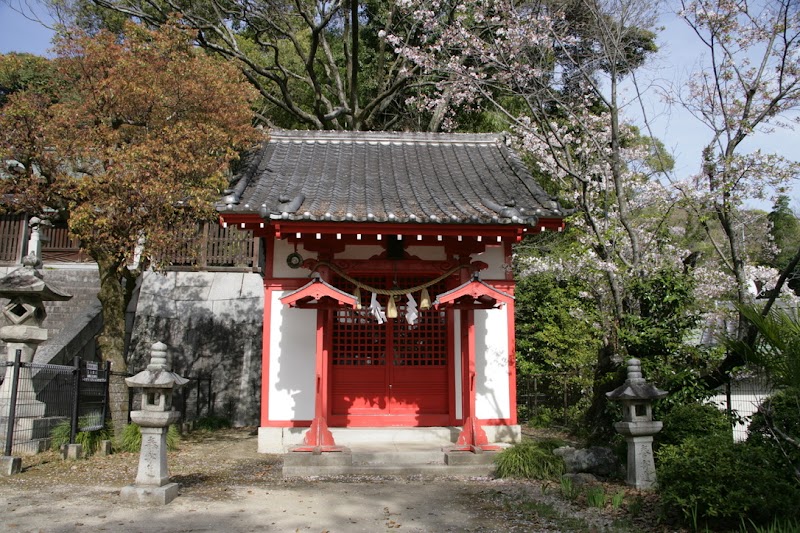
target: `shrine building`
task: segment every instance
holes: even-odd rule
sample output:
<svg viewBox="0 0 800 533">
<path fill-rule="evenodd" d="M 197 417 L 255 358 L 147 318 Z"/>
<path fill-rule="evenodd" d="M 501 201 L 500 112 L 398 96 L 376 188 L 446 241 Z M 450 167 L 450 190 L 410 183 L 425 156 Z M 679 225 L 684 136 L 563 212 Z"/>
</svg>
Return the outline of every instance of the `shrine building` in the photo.
<svg viewBox="0 0 800 533">
<path fill-rule="evenodd" d="M 491 449 L 493 443 L 519 439 L 515 399 L 514 281 L 511 267 L 512 247 L 528 233 L 563 229 L 563 210 L 537 183 L 501 134 L 447 134 L 279 130 L 246 160 L 237 182 L 219 207 L 222 224 L 251 230 L 264 241 L 264 305 L 259 452 L 279 453 L 296 446 L 295 450 L 334 451 L 338 445 L 331 428 L 451 427 L 464 450 Z"/>
</svg>

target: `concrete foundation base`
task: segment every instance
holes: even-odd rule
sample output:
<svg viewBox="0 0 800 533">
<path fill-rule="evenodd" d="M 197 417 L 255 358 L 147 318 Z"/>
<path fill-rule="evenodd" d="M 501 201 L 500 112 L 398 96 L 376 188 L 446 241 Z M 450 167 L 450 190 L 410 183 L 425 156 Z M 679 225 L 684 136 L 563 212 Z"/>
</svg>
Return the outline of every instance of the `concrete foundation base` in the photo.
<svg viewBox="0 0 800 533">
<path fill-rule="evenodd" d="M 407 427 L 351 428 L 331 427 L 330 429 L 337 445 L 349 447 L 367 443 L 416 442 L 428 442 L 433 443 L 448 442 L 455 443 L 462 428 L 455 426 L 451 427 Z M 258 432 L 258 452 L 279 454 L 287 452 L 293 447 L 301 444 L 308 429 L 303 427 L 282 428 L 278 427 L 259 427 Z M 517 425 L 484 425 L 483 429 L 491 443 L 515 443 L 521 441 L 521 427 Z"/>
<path fill-rule="evenodd" d="M 121 489 L 120 496 L 123 500 L 142 503 L 165 505 L 171 502 L 178 496 L 179 488 L 179 483 L 169 483 L 161 487 L 143 486 L 132 485 L 126 486 Z"/>
<path fill-rule="evenodd" d="M 97 451 L 98 455 L 103 456 L 111 455 L 113 446 L 111 440 L 102 440 Z"/>
<path fill-rule="evenodd" d="M 475 453 L 468 451 L 463 451 L 445 450 L 444 456 L 445 464 L 450 466 L 473 465 L 492 465 L 496 456 L 500 452 L 496 451 L 485 451 L 481 453 Z"/>
<path fill-rule="evenodd" d="M 78 460 L 83 458 L 83 452 L 81 444 L 65 444 L 62 449 L 63 459 L 68 460 Z"/>
<path fill-rule="evenodd" d="M 18 457 L 8 456 L 2 456 L 0 459 L 0 475 L 7 476 L 18 474 L 21 472 L 22 459 Z"/>
</svg>

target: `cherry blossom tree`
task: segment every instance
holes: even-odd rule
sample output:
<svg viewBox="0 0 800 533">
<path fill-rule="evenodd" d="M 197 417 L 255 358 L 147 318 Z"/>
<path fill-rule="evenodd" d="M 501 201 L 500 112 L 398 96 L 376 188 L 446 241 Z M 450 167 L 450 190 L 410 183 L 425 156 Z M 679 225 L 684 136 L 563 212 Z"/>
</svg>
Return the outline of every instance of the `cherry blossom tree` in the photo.
<svg viewBox="0 0 800 533">
<path fill-rule="evenodd" d="M 687 83 L 666 95 L 668 100 L 683 106 L 709 131 L 709 140 L 702 152 L 701 171 L 690 179 L 674 184 L 685 200 L 685 204 L 702 223 L 722 270 L 730 277 L 735 288 L 735 300 L 740 306 L 753 301 L 752 280 L 753 264 L 745 249 L 743 227 L 749 222 L 743 218 L 745 201 L 778 196 L 800 173 L 800 164 L 777 155 L 748 149 L 746 141 L 758 133 L 762 135 L 789 128 L 800 119 L 797 113 L 800 109 L 800 4 L 795 0 L 771 0 L 755 3 L 732 0 L 681 0 L 679 14 L 694 32 L 705 51 L 703 69 L 694 73 Z M 788 269 L 781 278 L 773 270 L 770 281 L 761 292 L 769 296 L 766 312 L 783 287 Z M 715 375 L 717 381 L 741 361 L 733 357 L 726 360 Z M 747 322 L 740 317 L 738 335 L 742 341 L 748 336 Z M 713 231 L 715 225 L 722 229 L 721 234 Z M 790 262 L 792 270 L 797 261 Z"/>
<path fill-rule="evenodd" d="M 490 109 L 503 115 L 518 147 L 529 155 L 542 180 L 552 179 L 562 201 L 576 209 L 569 221 L 575 240 L 566 254 L 526 254 L 517 261 L 522 275 L 548 271 L 559 277 L 579 276 L 591 290 L 588 296 L 597 308 L 604 343 L 597 360 L 592 412 L 599 418 L 605 407 L 603 392 L 614 385 L 608 378 L 627 355 L 629 337 L 621 333 L 630 316 L 645 312 L 643 304 L 631 289 L 639 281 L 664 270 L 682 273 L 685 269 L 683 259 L 690 255 L 671 235 L 677 196 L 654 177 L 671 163 L 661 145 L 643 134 L 625 119 L 624 108 L 631 103 L 622 96 L 621 82 L 632 77 L 654 49 L 654 34 L 646 29 L 654 26 L 656 13 L 648 2 L 636 0 L 573 0 L 557 2 L 518 3 L 507 0 L 487 0 L 458 4 L 453 12 L 441 12 L 442 3 L 434 0 L 397 1 L 415 13 L 424 36 L 419 47 L 397 35 L 386 35 L 396 52 L 410 59 L 437 81 L 438 91 L 418 103 L 426 109 L 434 109 L 447 99 L 451 127 L 459 105 Z"/>
</svg>

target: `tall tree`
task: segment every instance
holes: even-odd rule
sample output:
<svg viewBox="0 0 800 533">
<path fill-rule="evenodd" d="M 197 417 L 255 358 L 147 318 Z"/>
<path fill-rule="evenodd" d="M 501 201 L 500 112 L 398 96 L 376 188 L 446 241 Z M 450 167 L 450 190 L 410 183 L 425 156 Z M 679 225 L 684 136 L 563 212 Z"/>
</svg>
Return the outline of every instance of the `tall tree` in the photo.
<svg viewBox="0 0 800 533">
<path fill-rule="evenodd" d="M 631 78 L 655 48 L 652 31 L 656 14 L 650 3 L 639 0 L 575 0 L 519 4 L 508 0 L 489 0 L 460 5 L 452 17 L 432 16 L 439 2 L 420 0 L 412 4 L 425 20 L 424 29 L 430 35 L 423 46 L 414 46 L 399 35 L 390 35 L 388 39 L 410 59 L 437 76 L 440 89 L 428 107 L 454 94 L 448 105 L 463 103 L 490 107 L 504 115 L 520 147 L 527 152 L 543 179 L 553 179 L 563 201 L 575 207 L 575 215 L 570 219 L 577 239 L 568 256 L 537 256 L 518 262 L 522 273 L 553 272 L 557 277 L 580 276 L 595 304 L 604 342 L 596 362 L 591 425 L 601 430 L 606 426 L 604 392 L 614 386 L 610 378 L 628 353 L 629 344 L 642 340 L 622 332 L 626 325 L 640 323 L 630 318 L 653 310 L 643 299 L 651 293 L 642 289 L 641 280 L 662 271 L 682 273 L 688 252 L 675 245 L 669 234 L 674 198 L 661 183 L 651 178 L 672 164 L 661 144 L 647 137 L 625 120 L 621 81 Z M 665 351 L 651 356 L 668 357 L 664 343 L 652 343 Z M 664 275 L 665 280 L 676 280 L 676 276 Z"/>
<path fill-rule="evenodd" d="M 11 178 L 2 182 L 2 198 L 35 213 L 47 207 L 68 212 L 69 229 L 99 267 L 104 327 L 97 343 L 103 358 L 111 362 L 114 372 L 126 372 L 124 352 L 125 310 L 141 268 L 132 268 L 135 249 L 144 247 L 144 257 L 157 258 L 165 254 L 186 224 L 214 216 L 213 202 L 225 185 L 229 164 L 237 158 L 237 150 L 249 146 L 261 137 L 251 125 L 251 103 L 257 95 L 230 63 L 209 56 L 193 46 L 194 33 L 170 23 L 155 31 L 127 22 L 123 38 L 102 31 L 93 37 L 73 30 L 55 44 L 58 56 L 54 61 L 61 90 L 46 98 L 37 92 L 23 91 L 12 95 L 0 112 L 0 160 L 13 159 L 21 164 Z M 112 414 L 117 435 L 127 421 L 124 381 L 119 377 L 112 382 Z"/>
<path fill-rule="evenodd" d="M 374 0 L 260 0 L 249 2 L 231 2 L 223 0 L 205 0 L 194 2 L 175 0 L 72 0 L 70 10 L 61 8 L 61 12 L 88 27 L 113 26 L 118 20 L 108 13 L 117 13 L 156 28 L 178 13 L 182 22 L 197 31 L 197 45 L 233 60 L 263 98 L 262 118 L 268 123 L 283 127 L 360 130 L 405 127 L 413 123 L 413 117 L 406 111 L 405 100 L 416 90 L 412 87 L 418 67 L 401 57 L 387 44 L 380 31 L 412 33 L 406 10 L 393 4 Z M 64 5 L 63 0 L 53 0 L 50 5 Z"/>
<path fill-rule="evenodd" d="M 782 192 L 788 183 L 800 173 L 800 163 L 772 154 L 746 150 L 745 141 L 758 132 L 767 133 L 789 125 L 794 112 L 800 109 L 800 4 L 795 0 L 771 0 L 755 3 L 726 0 L 681 0 L 679 14 L 694 32 L 706 53 L 704 68 L 693 75 L 687 84 L 673 92 L 673 100 L 683 105 L 708 129 L 710 136 L 702 154 L 702 170 L 692 179 L 677 185 L 685 197 L 688 206 L 702 222 L 723 269 L 732 279 L 736 289 L 735 300 L 740 306 L 750 302 L 753 296 L 749 290 L 748 267 L 752 264 L 745 251 L 742 237 L 744 202 L 751 199 L 764 199 L 774 191 Z M 733 353 L 714 375 L 713 381 L 723 380 L 730 369 L 742 362 Z M 746 320 L 740 315 L 738 338 L 743 341 L 749 334 Z M 716 239 L 710 220 L 716 220 L 722 231 L 722 239 Z"/>
</svg>

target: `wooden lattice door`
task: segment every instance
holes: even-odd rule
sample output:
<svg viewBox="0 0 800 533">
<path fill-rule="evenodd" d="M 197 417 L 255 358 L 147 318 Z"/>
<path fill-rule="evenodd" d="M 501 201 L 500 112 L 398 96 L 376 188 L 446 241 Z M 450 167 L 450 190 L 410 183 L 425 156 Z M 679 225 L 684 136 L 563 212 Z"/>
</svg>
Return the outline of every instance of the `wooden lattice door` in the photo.
<svg viewBox="0 0 800 533">
<path fill-rule="evenodd" d="M 371 294 L 362 290 L 362 310 L 341 309 L 334 312 L 331 330 L 331 351 L 330 420 L 333 425 L 360 426 L 423 426 L 449 424 L 449 360 L 447 315 L 445 311 L 428 310 L 419 312 L 418 322 L 412 326 L 405 320 L 406 296 L 397 297 L 398 317 L 379 325 L 367 312 Z M 362 280 L 371 286 L 390 287 L 395 284 L 394 278 L 374 277 Z M 402 278 L 395 283 L 402 287 L 411 287 L 421 283 L 419 278 Z M 428 289 L 433 296 L 445 290 L 443 283 Z M 353 288 L 340 279 L 336 285 L 348 291 Z M 387 298 L 383 295 L 379 300 L 385 308 Z M 413 295 L 419 300 L 419 292 Z"/>
</svg>

